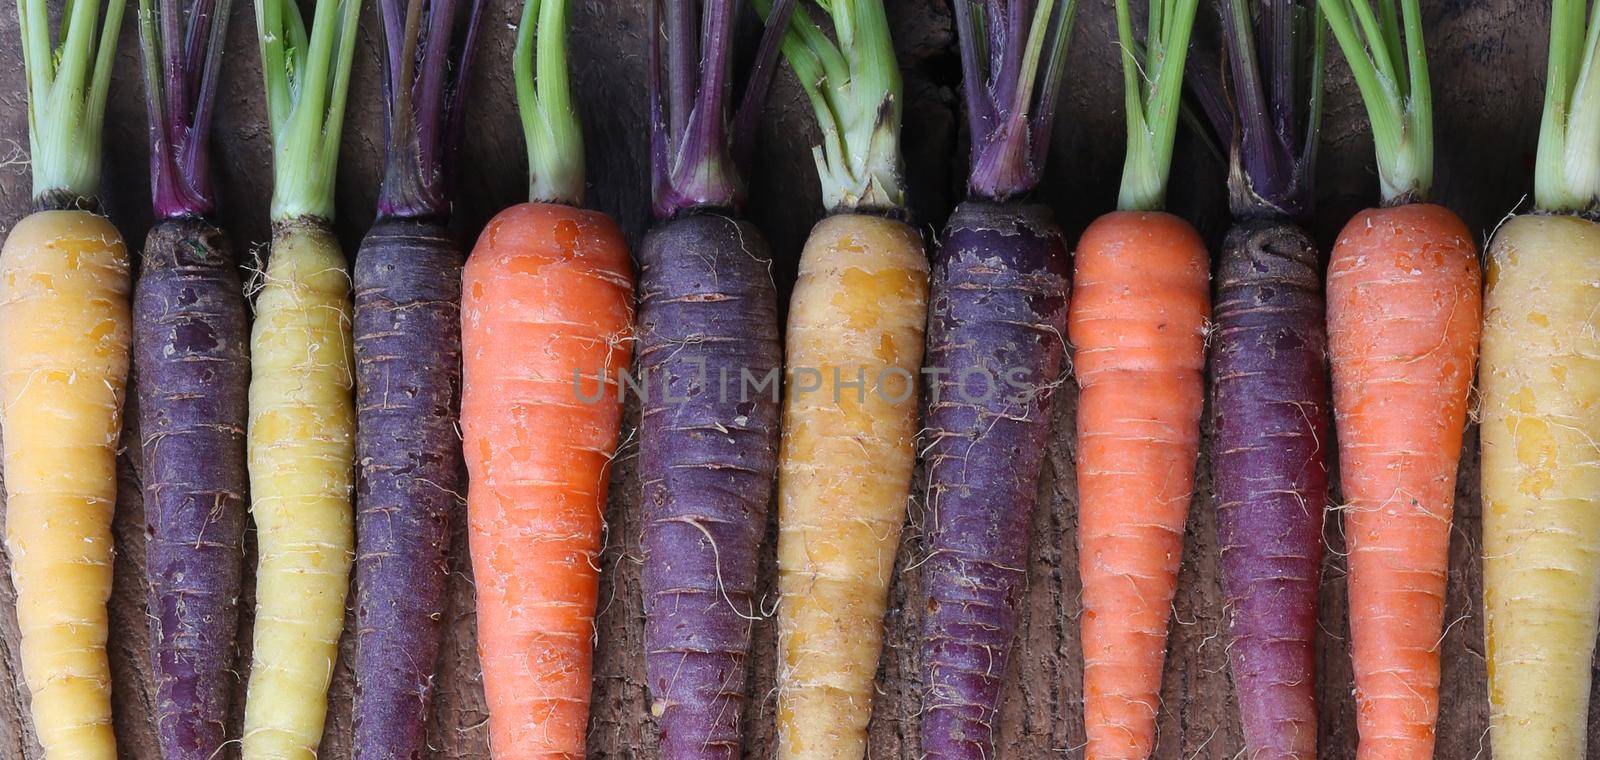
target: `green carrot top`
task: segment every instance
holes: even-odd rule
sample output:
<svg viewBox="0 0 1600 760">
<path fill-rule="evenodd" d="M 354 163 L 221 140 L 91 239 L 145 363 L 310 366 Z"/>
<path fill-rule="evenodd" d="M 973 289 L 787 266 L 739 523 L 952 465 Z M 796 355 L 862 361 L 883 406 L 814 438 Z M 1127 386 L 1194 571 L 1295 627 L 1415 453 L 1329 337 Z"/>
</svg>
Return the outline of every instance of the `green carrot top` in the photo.
<svg viewBox="0 0 1600 760">
<path fill-rule="evenodd" d="M 1372 126 L 1383 197 L 1388 206 L 1424 200 L 1432 186 L 1434 160 L 1433 149 L 1432 97 L 1418 0 L 1398 0 L 1402 10 L 1396 11 L 1395 0 L 1378 0 L 1376 11 L 1371 0 L 1318 0 L 1321 7 L 1350 66 L 1367 109 Z"/>
<path fill-rule="evenodd" d="M 580 206 L 586 193 L 583 137 L 572 97 L 567 56 L 567 26 L 568 0 L 525 0 L 513 61 L 518 106 L 528 152 L 530 200 Z"/>
<path fill-rule="evenodd" d="M 1118 209 L 1140 211 L 1157 210 L 1164 205 L 1177 126 L 1181 109 L 1184 72 L 1189 44 L 1198 7 L 1198 0 L 1151 0 L 1145 44 L 1141 47 L 1135 40 L 1129 0 L 1117 0 L 1116 11 L 1124 76 L 1128 145 L 1118 205 Z"/>
<path fill-rule="evenodd" d="M 316 0 L 309 37 L 297 0 L 254 0 L 268 110 L 274 145 L 274 189 L 271 212 L 273 222 L 305 217 L 331 220 L 334 212 L 334 183 L 361 0 Z"/>
<path fill-rule="evenodd" d="M 1543 211 L 1576 213 L 1592 211 L 1600 204 L 1600 80 L 1600 5 L 1595 8 L 1596 17 L 1586 19 L 1586 0 L 1554 0 L 1550 38 L 1547 86 L 1536 165 L 1535 192 L 1536 207 Z"/>
<path fill-rule="evenodd" d="M 112 66 L 125 0 L 108 0 L 103 27 L 99 24 L 100 0 L 68 0 L 62 12 L 59 38 L 53 48 L 46 0 L 17 0 L 28 95 L 29 138 L 35 202 L 65 201 L 65 206 L 93 200 L 99 189 L 102 148 L 102 126 Z"/>
<path fill-rule="evenodd" d="M 822 136 L 822 144 L 813 148 L 826 207 L 832 212 L 867 210 L 894 212 L 904 209 L 905 199 L 899 139 L 902 109 L 902 83 L 882 0 L 811 0 L 832 19 L 837 45 L 811 18 L 805 7 L 796 7 L 781 49 L 812 104 Z M 771 12 L 772 0 L 756 1 L 764 17 Z"/>
</svg>

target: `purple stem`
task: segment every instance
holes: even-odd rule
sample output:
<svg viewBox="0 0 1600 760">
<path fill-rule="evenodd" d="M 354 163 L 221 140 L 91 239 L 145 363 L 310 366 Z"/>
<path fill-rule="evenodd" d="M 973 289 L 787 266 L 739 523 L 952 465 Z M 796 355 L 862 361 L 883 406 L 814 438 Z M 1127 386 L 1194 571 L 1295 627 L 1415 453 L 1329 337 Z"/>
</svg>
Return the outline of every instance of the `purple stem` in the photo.
<svg viewBox="0 0 1600 760">
<path fill-rule="evenodd" d="M 984 17 L 986 22 L 985 29 L 988 36 L 988 43 L 987 47 L 989 55 L 988 69 L 989 75 L 988 83 L 992 97 L 998 100 L 994 80 L 996 73 L 1004 69 L 1004 54 L 1007 47 L 1006 35 L 1008 31 L 1004 22 L 1005 16 L 1006 0 L 986 0 Z"/>
<path fill-rule="evenodd" d="M 660 0 L 648 0 L 647 11 L 647 28 L 649 32 L 647 86 L 650 102 L 650 152 L 652 187 L 658 214 L 661 200 L 669 191 L 668 172 L 668 135 L 661 83 L 662 54 L 660 40 Z"/>
<path fill-rule="evenodd" d="M 455 187 L 457 163 L 454 159 L 459 150 L 464 132 L 466 100 L 466 84 L 469 80 L 473 52 L 477 46 L 484 5 L 483 0 L 472 0 L 468 14 L 466 37 L 459 51 L 455 66 L 455 78 L 447 94 L 447 122 L 442 140 L 450 152 L 449 160 L 442 161 L 444 176 L 442 182 L 448 187 Z"/>
<path fill-rule="evenodd" d="M 698 80 L 695 69 L 698 37 L 695 33 L 698 0 L 667 0 L 668 84 L 670 89 L 667 104 L 670 110 L 671 134 L 684 135 L 689 127 L 691 105 Z"/>
<path fill-rule="evenodd" d="M 1237 130 L 1230 140 L 1233 166 L 1230 181 L 1230 193 L 1236 215 L 1248 217 L 1277 216 L 1303 221 L 1312 209 L 1309 157 L 1301 155 L 1301 123 L 1307 116 L 1311 93 L 1302 92 L 1297 72 L 1301 56 L 1307 54 L 1308 44 L 1297 31 L 1297 0 L 1261 0 L 1260 16 L 1252 18 L 1252 0 L 1221 0 L 1220 7 L 1230 78 L 1226 86 L 1199 87 L 1203 94 L 1209 89 L 1222 91 L 1232 113 L 1211 117 L 1225 136 Z"/>
<path fill-rule="evenodd" d="M 667 104 L 662 104 L 660 44 L 653 32 L 650 45 L 651 69 L 648 79 L 652 102 L 652 170 L 654 185 L 654 214 L 667 220 L 688 210 L 706 208 L 733 210 L 742 202 L 743 190 L 729 137 L 726 101 L 730 94 L 730 62 L 735 12 L 739 0 L 667 0 Z M 782 26 L 768 25 L 735 133 L 741 141 L 737 154 L 748 160 L 752 147 L 749 142 L 759 118 L 758 110 L 771 76 Z M 681 38 L 693 34 L 693 19 L 702 19 L 699 38 L 687 41 Z M 653 1 L 650 11 L 650 29 L 657 30 L 657 11 Z M 690 58 L 696 50 L 700 60 Z"/>
<path fill-rule="evenodd" d="M 158 4 L 153 56 L 158 70 L 147 73 L 153 207 L 161 218 L 205 217 L 216 209 L 209 162 L 209 134 L 229 0 L 195 0 L 184 24 L 182 0 L 163 0 Z"/>
<path fill-rule="evenodd" d="M 725 151 L 726 137 L 726 121 L 724 103 L 728 89 L 728 75 L 734 5 L 730 0 L 713 1 L 705 18 L 705 39 L 701 51 L 700 69 L 702 76 L 688 130 L 680 156 L 693 157 L 700 153 L 711 154 Z M 680 170 L 699 177 L 701 171 L 689 162 L 680 162 Z M 716 182 L 708 178 L 702 181 Z"/>
<path fill-rule="evenodd" d="M 959 40 L 963 78 L 969 85 L 963 88 L 968 113 L 969 127 L 972 138 L 973 160 L 976 161 L 980 144 L 979 136 L 993 132 L 996 115 L 996 107 L 989 87 L 985 64 L 978 48 L 977 30 L 973 27 L 971 0 L 954 0 L 954 10 Z"/>
<path fill-rule="evenodd" d="M 976 28 L 968 0 L 956 0 L 956 13 L 972 143 L 972 161 L 969 176 L 969 192 L 976 199 L 1004 201 L 1026 194 L 1040 182 L 1065 64 L 1064 51 L 1069 30 L 1065 4 L 1058 5 L 1041 32 L 1049 35 L 1049 51 L 1033 91 L 1022 93 L 1022 71 L 1035 8 L 1034 0 L 986 0 L 985 20 L 990 48 L 986 72 L 979 43 L 982 32 Z"/>
<path fill-rule="evenodd" d="M 760 119 L 772 81 L 778 69 L 777 60 L 781 50 L 781 43 L 797 4 L 796 0 L 776 0 L 766 23 L 747 85 L 734 119 L 733 138 L 733 149 L 736 171 L 742 175 L 748 173 L 751 168 Z"/>
<path fill-rule="evenodd" d="M 461 0 L 379 0 L 385 47 L 385 127 L 388 138 L 385 171 L 377 208 L 381 219 L 443 220 L 448 217 L 454 193 L 454 164 L 460 141 L 465 67 L 474 47 L 482 0 L 468 0 L 468 26 L 460 47 L 458 72 L 449 71 L 458 18 L 463 8 Z"/>
</svg>

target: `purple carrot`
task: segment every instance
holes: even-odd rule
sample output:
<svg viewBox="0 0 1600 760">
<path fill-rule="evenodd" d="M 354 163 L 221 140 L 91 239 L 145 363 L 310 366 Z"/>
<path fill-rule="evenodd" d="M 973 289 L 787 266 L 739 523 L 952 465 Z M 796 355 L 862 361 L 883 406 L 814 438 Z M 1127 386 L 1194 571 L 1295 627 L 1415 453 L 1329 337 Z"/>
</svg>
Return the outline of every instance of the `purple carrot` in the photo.
<svg viewBox="0 0 1600 760">
<path fill-rule="evenodd" d="M 666 13 L 668 102 L 663 104 L 660 74 L 652 74 L 652 146 L 657 226 L 648 233 L 641 253 L 638 370 L 649 386 L 640 424 L 640 477 L 642 485 L 646 675 L 660 729 L 660 756 L 665 760 L 730 760 L 740 757 L 751 626 L 761 612 L 755 596 L 758 546 L 765 531 L 776 466 L 780 340 L 770 249 L 757 228 L 735 216 L 743 193 L 735 165 L 747 163 L 759 113 L 793 0 L 783 0 L 760 45 L 730 141 L 725 106 L 735 6 L 730 0 L 669 0 Z M 661 70 L 658 35 L 652 35 L 651 58 Z"/>
<path fill-rule="evenodd" d="M 357 552 L 356 563 L 357 644 L 353 747 L 359 760 L 419 760 L 428 755 L 425 733 L 442 631 L 451 529 L 463 491 L 459 432 L 461 248 L 446 227 L 452 202 L 455 159 L 462 129 L 463 88 L 477 32 L 482 0 L 380 0 L 384 55 L 385 124 L 388 148 L 377 219 L 358 251 L 354 272 L 354 348 L 357 361 Z"/>
<path fill-rule="evenodd" d="M 1214 484 L 1230 639 L 1230 662 L 1245 730 L 1247 757 L 1307 759 L 1316 758 L 1315 638 L 1329 444 L 1326 341 L 1319 255 L 1313 242 L 1292 223 L 1252 219 L 1236 225 L 1226 238 L 1218 280 L 1211 366 L 1214 433 Z"/>
<path fill-rule="evenodd" d="M 1326 455 L 1330 447 L 1325 319 L 1320 257 L 1314 243 L 1294 222 L 1311 214 L 1316 134 L 1320 116 L 1323 24 L 1304 0 L 1222 0 L 1221 11 L 1230 68 L 1226 98 L 1233 111 L 1215 125 L 1231 146 L 1230 200 L 1238 222 L 1226 237 L 1218 279 L 1211 365 L 1214 442 L 1213 473 L 1228 622 L 1230 663 L 1245 731 L 1245 755 L 1254 758 L 1311 760 L 1317 756 L 1315 649 L 1324 508 L 1327 497 Z"/>
<path fill-rule="evenodd" d="M 245 438 L 249 373 L 247 308 L 238 269 L 224 234 L 206 218 L 216 207 L 209 170 L 209 132 L 230 0 L 197 0 L 186 10 L 163 1 L 157 9 L 144 0 L 139 25 L 146 76 L 153 199 L 159 221 L 148 234 L 133 309 L 147 535 L 146 560 L 157 732 L 165 760 L 211 760 L 225 744 L 234 675 L 246 489 Z"/>
<path fill-rule="evenodd" d="M 956 9 L 972 147 L 969 196 L 948 222 L 933 262 L 926 363 L 931 376 L 925 411 L 929 553 L 923 571 L 926 607 L 922 633 L 923 703 L 920 746 L 927 760 L 995 758 L 995 719 L 1025 583 L 1031 518 L 1048 438 L 1052 391 L 1063 372 L 1069 279 L 1066 243 L 1048 208 L 1016 200 L 1036 187 L 1041 175 L 1076 5 L 1073 0 L 975 4 L 957 0 Z"/>
</svg>

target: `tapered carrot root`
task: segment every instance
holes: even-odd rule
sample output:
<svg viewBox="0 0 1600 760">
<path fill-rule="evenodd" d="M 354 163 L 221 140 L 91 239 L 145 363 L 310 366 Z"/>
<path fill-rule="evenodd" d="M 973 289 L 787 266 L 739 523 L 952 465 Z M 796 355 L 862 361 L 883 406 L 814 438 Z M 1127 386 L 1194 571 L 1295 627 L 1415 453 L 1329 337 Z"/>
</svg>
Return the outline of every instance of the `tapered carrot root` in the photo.
<svg viewBox="0 0 1600 760">
<path fill-rule="evenodd" d="M 432 702 L 432 680 L 443 629 L 450 534 L 462 488 L 456 411 L 460 381 L 460 248 L 443 225 L 427 221 L 384 219 L 374 225 L 359 251 L 354 275 L 355 293 L 354 349 L 357 361 L 357 434 L 356 687 L 353 734 L 362 760 L 414 759 L 424 754 L 426 713 Z"/>
<path fill-rule="evenodd" d="M 154 720 L 161 738 L 163 760 L 212 760 L 227 743 L 232 692 L 237 683 L 235 649 L 243 558 L 241 543 L 245 521 L 247 396 L 249 383 L 248 310 L 237 267 L 225 236 L 208 222 L 194 218 L 171 218 L 154 227 L 147 238 L 134 300 L 135 353 L 147 532 L 146 567 L 150 589 L 148 607 L 156 681 Z"/>
<path fill-rule="evenodd" d="M 843 213 L 824 220 L 813 231 L 802 255 L 787 328 L 787 381 L 779 476 L 779 607 L 778 757 L 788 760 L 858 760 L 864 756 L 890 578 L 908 504 L 916 427 L 916 376 L 922 361 L 928 270 L 920 236 L 905 223 L 874 216 Z"/>
<path fill-rule="evenodd" d="M 314 760 L 320 742 L 345 608 L 354 543 L 352 506 L 354 433 L 350 282 L 337 241 L 322 222 L 303 220 L 277 224 L 252 333 L 248 454 L 252 507 L 259 547 L 256 617 L 244 726 L 243 753 L 246 760 Z"/>
<path fill-rule="evenodd" d="M 1093 760 L 1142 760 L 1152 753 L 1168 627 L 1199 445 L 1199 424 L 1204 398 L 1205 332 L 1209 311 L 1207 254 L 1200 237 L 1180 218 L 1160 212 L 1116 212 L 1100 218 L 1084 233 L 1078 252 L 1069 327 L 1081 391 L 1078 416 L 1079 540 L 1084 609 L 1082 619 L 1087 757 Z"/>
<path fill-rule="evenodd" d="M 1327 278 L 1329 334 L 1349 562 L 1350 618 L 1361 760 L 1406 760 L 1432 757 L 1438 704 L 1439 664 L 1454 487 L 1478 338 L 1481 306 L 1479 266 L 1470 232 L 1452 212 L 1435 205 L 1414 204 L 1361 212 L 1345 227 L 1333 252 Z"/>
<path fill-rule="evenodd" d="M 769 246 L 752 224 L 702 212 L 660 224 L 647 236 L 640 258 L 639 372 L 651 391 L 641 410 L 639 471 L 644 503 L 642 509 L 643 596 L 646 615 L 645 664 L 654 712 L 660 721 L 662 760 L 731 760 L 740 756 L 752 622 L 760 612 L 757 590 L 758 552 L 766 527 L 777 457 L 781 347 Z"/>
<path fill-rule="evenodd" d="M 995 721 L 1026 579 L 1027 557 L 1040 470 L 1048 444 L 1051 400 L 1063 369 L 1068 298 L 1068 259 L 1062 234 L 1049 211 L 1041 206 L 967 200 L 957 208 L 939 245 L 932 273 L 927 365 L 942 372 L 937 395 L 927 394 L 925 421 L 929 546 L 923 571 L 926 610 L 923 626 L 924 711 L 920 723 L 925 760 L 984 760 L 995 757 Z"/>
<path fill-rule="evenodd" d="M 471 550 L 478 591 L 479 644 L 490 716 L 490 747 L 495 760 L 565 760 L 584 757 L 598 583 L 598 560 L 610 465 L 622 418 L 616 375 L 629 364 L 633 293 L 627 247 L 616 225 L 602 214 L 555 204 L 528 203 L 503 211 L 486 227 L 464 269 L 462 319 L 464 367 L 462 422 L 470 485 L 468 502 Z"/>
<path fill-rule="evenodd" d="M 1493 753 L 1496 758 L 1555 760 L 1585 757 L 1593 654 L 1600 611 L 1600 463 L 1595 452 L 1600 435 L 1600 342 L 1593 325 L 1600 308 L 1600 226 L 1573 216 L 1521 216 L 1501 226 L 1489 251 L 1482 348 L 1482 465 L 1486 628 Z"/>
<path fill-rule="evenodd" d="M 3 426 L 7 545 L 16 592 L 23 672 L 30 692 L 35 729 L 48 760 L 108 760 L 116 757 L 110 700 L 106 603 L 112 586 L 112 517 L 116 495 L 115 462 L 130 343 L 129 262 L 120 233 L 103 217 L 83 211 L 40 211 L 16 223 L 0 251 L 0 372 L 0 422 Z"/>
<path fill-rule="evenodd" d="M 1262 760 L 1312 760 L 1317 754 L 1316 636 L 1328 475 L 1326 461 L 1331 448 L 1325 314 L 1319 252 L 1307 234 L 1289 222 L 1242 221 L 1227 235 L 1219 271 L 1211 358 L 1214 490 L 1229 634 L 1228 655 L 1243 724 L 1247 757 Z"/>
</svg>

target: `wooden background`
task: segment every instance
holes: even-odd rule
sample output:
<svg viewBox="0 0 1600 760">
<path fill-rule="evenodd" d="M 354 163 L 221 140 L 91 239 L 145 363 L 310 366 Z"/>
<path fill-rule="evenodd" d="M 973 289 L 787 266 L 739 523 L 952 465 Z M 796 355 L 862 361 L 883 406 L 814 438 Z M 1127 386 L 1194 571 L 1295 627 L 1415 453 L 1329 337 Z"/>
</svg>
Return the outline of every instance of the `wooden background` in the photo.
<svg viewBox="0 0 1600 760">
<path fill-rule="evenodd" d="M 1482 241 L 1530 190 L 1544 68 L 1547 3 L 1524 0 L 1423 0 L 1437 100 L 1437 199 L 1461 213 Z M 1000 735 L 1001 757 L 1026 760 L 1083 755 L 1072 422 L 1076 393 L 1060 393 L 1053 441 L 1043 476 L 1019 646 L 1011 664 Z M 574 67 L 586 131 L 591 205 L 615 216 L 636 243 L 649 224 L 645 131 L 645 0 L 580 0 L 575 4 Z M 1241 735 L 1229 679 L 1209 476 L 1202 475 L 1192 508 L 1163 696 L 1157 757 L 1165 760 L 1240 757 Z M 595 758 L 655 757 L 643 670 L 633 410 L 612 484 L 589 747 Z M 1053 206 L 1071 237 L 1114 203 L 1122 154 L 1122 104 L 1111 0 L 1084 0 L 1041 200 Z M 960 196 L 965 162 L 958 108 L 959 69 L 948 0 L 887 0 L 907 85 L 905 144 L 917 221 L 931 238 Z M 456 221 L 465 243 L 496 210 L 525 199 L 524 155 L 509 76 L 518 1 L 490 0 L 478 59 Z M 1452 553 L 1438 759 L 1487 757 L 1475 434 L 1467 436 Z M 222 221 L 247 266 L 265 247 L 271 171 L 250 3 L 236 0 L 216 131 Z M 111 637 L 117 724 L 124 758 L 158 758 L 151 719 L 137 437 L 125 431 Z M 769 110 L 749 215 L 774 243 L 780 289 L 787 290 L 803 238 L 820 213 L 809 153 L 809 114 L 790 75 L 783 73 Z M 915 760 L 919 702 L 915 660 L 922 533 L 920 505 L 915 504 L 902 548 L 871 732 L 873 759 Z M 447 643 L 442 654 L 430 742 L 438 758 L 487 758 L 485 712 L 474 646 L 473 589 L 463 541 L 458 539 Z M 107 120 L 104 202 L 135 251 L 150 224 L 144 110 L 134 27 L 126 23 Z M 1342 60 L 1333 53 L 1316 233 L 1325 247 L 1351 212 L 1375 202 L 1377 184 L 1365 118 Z M 337 229 L 351 252 L 373 218 L 382 142 L 376 24 L 367 9 L 339 172 Z M 1340 529 L 1336 513 L 1329 511 L 1322 625 L 1323 758 L 1353 758 L 1355 744 Z M 0 12 L 0 225 L 5 229 L 28 211 L 26 112 L 15 14 Z M 1190 134 L 1178 146 L 1170 206 L 1218 242 L 1228 222 L 1220 161 Z M 0 759 L 38 758 L 20 672 L 11 586 L 0 582 Z M 773 725 L 774 627 L 770 618 L 755 625 L 756 654 L 746 718 L 748 757 L 769 757 Z M 349 636 L 345 638 L 323 749 L 325 758 L 349 758 Z M 771 589 L 774 572 L 770 550 L 762 581 Z M 248 591 L 242 642 L 248 647 Z"/>
</svg>

